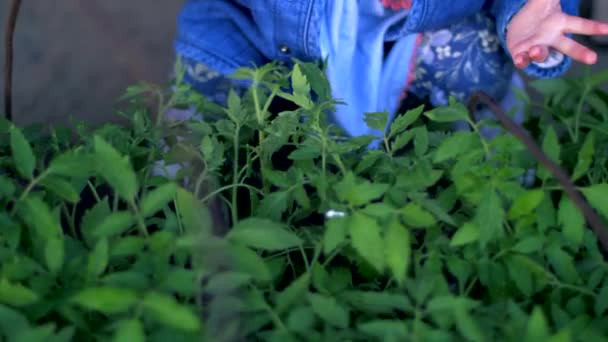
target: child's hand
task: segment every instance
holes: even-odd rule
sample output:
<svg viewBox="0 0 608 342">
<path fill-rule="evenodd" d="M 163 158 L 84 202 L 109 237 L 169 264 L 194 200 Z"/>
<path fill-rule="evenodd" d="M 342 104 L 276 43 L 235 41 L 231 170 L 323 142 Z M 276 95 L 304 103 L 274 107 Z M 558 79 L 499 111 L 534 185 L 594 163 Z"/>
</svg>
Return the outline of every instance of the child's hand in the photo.
<svg viewBox="0 0 608 342">
<path fill-rule="evenodd" d="M 597 62 L 597 55 L 594 51 L 567 37 L 567 33 L 587 35 L 608 35 L 608 24 L 568 15 L 562 11 L 560 0 L 529 0 L 519 13 L 514 16 L 509 25 L 507 33 L 507 46 L 516 67 L 525 68 L 532 62 L 542 62 L 546 60 L 549 54 L 549 49 L 554 49 L 582 63 L 593 64 Z"/>
</svg>

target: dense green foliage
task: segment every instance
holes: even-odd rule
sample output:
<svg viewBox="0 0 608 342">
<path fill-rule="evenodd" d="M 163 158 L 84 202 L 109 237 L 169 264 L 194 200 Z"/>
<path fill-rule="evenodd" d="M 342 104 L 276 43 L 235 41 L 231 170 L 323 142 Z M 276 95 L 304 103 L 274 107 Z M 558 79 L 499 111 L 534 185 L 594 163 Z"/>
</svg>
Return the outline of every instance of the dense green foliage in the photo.
<svg viewBox="0 0 608 342">
<path fill-rule="evenodd" d="M 7 341 L 122 341 L 231 340 L 237 336 L 266 341 L 494 341 L 600 341 L 608 339 L 608 266 L 592 232 L 551 174 L 537 164 L 522 144 L 507 133 L 486 141 L 479 130 L 493 121 L 473 122 L 462 103 L 431 110 L 413 108 L 389 124 L 386 113 L 367 113 L 366 124 L 385 133 L 375 149 L 366 148 L 375 137 L 344 138 L 325 118 L 325 113 L 337 104 L 320 69 L 300 62 L 290 71 L 273 65 L 238 71 L 234 77 L 251 82 L 246 94 L 231 93 L 224 109 L 189 91 L 180 78 L 171 93 L 150 85 L 131 87 L 128 92 L 127 126 L 108 124 L 94 130 L 79 125 L 75 135 L 66 130 L 20 129 L 6 122 L 2 123 L 0 193 L 0 333 Z M 561 163 L 592 206 L 608 219 L 608 95 L 597 86 L 608 77 L 606 73 L 578 79 L 538 81 L 532 85 L 543 93 L 543 103 L 530 103 L 527 127 L 552 159 Z M 162 121 L 160 114 L 173 107 L 193 107 L 213 120 Z M 153 175 L 151 171 L 159 159 L 184 165 L 175 180 Z M 223 204 L 233 228 L 225 234 L 220 230 L 216 202 Z M 272 115 L 269 108 L 276 97 L 296 104 L 292 110 Z M 471 131 L 450 131 L 452 121 L 468 121 Z M 153 111 L 148 100 L 152 97 L 158 105 Z M 521 186 L 524 178 L 534 185 Z"/>
</svg>

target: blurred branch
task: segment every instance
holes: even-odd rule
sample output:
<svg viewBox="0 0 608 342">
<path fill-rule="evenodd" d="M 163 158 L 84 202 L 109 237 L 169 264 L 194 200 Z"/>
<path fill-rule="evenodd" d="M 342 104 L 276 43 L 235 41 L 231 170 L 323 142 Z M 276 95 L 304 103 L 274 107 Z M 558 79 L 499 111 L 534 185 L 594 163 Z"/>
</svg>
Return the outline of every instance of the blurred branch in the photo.
<svg viewBox="0 0 608 342">
<path fill-rule="evenodd" d="M 5 54 L 4 77 L 4 95 L 5 115 L 8 120 L 12 120 L 12 85 L 13 63 L 14 46 L 13 42 L 15 29 L 22 1 L 20 0 L 12 0 L 10 4 L 10 9 L 5 34 Z"/>
</svg>

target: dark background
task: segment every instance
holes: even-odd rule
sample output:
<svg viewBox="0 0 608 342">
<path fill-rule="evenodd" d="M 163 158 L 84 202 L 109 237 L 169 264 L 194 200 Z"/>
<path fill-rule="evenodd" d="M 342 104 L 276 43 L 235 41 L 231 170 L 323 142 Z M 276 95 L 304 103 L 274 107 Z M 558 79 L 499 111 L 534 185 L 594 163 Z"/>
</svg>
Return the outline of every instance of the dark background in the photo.
<svg viewBox="0 0 608 342">
<path fill-rule="evenodd" d="M 23 0 L 23 7 L 15 39 L 14 112 L 18 123 L 40 122 L 57 123 L 68 123 L 70 116 L 96 124 L 116 119 L 113 110 L 116 100 L 127 86 L 142 80 L 161 83 L 166 81 L 172 66 L 173 58 L 173 40 L 176 27 L 176 17 L 183 1 L 171 0 Z M 583 0 L 583 14 L 608 21 L 608 0 Z M 0 26 L 4 32 L 9 0 L 0 0 Z M 593 69 L 604 69 L 608 64 L 608 50 L 601 49 L 600 64 Z M 582 69 L 578 65 L 570 71 L 577 74 Z M 591 11 L 588 6 L 595 1 L 595 8 Z M 0 38 L 3 44 L 4 33 Z"/>
</svg>

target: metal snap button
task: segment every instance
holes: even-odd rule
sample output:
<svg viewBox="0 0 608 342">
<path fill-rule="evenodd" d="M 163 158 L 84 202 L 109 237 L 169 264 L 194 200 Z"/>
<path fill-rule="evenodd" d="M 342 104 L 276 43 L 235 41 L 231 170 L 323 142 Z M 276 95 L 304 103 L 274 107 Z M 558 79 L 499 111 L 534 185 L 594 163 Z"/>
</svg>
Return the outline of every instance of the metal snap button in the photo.
<svg viewBox="0 0 608 342">
<path fill-rule="evenodd" d="M 290 49 L 286 44 L 285 46 L 284 44 L 279 47 L 279 51 L 283 54 L 288 54 L 290 53 Z"/>
</svg>

